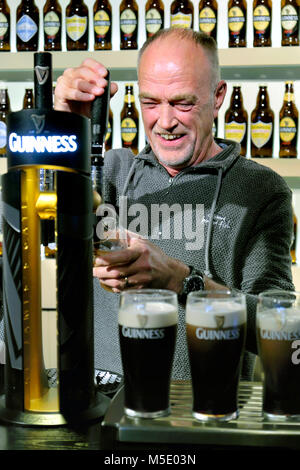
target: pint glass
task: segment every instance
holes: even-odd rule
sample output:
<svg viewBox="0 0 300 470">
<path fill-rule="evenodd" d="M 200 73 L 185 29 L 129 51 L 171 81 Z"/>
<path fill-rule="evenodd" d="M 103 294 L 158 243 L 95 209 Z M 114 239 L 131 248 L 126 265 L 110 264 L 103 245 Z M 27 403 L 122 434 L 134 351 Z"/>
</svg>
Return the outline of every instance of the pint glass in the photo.
<svg viewBox="0 0 300 470">
<path fill-rule="evenodd" d="M 238 387 L 246 334 L 246 308 L 245 297 L 242 293 L 225 291 L 201 291 L 190 293 L 187 298 L 186 313 L 186 328 L 193 392 L 193 408 L 192 413 L 195 418 L 202 421 L 225 421 L 236 418 L 238 414 Z"/>
<path fill-rule="evenodd" d="M 127 232 L 122 227 L 118 225 L 118 217 L 116 216 L 114 217 L 107 217 L 100 222 L 100 228 L 97 232 L 97 237 L 94 241 L 93 246 L 93 263 L 95 267 L 95 261 L 97 257 L 112 251 L 122 250 L 128 247 L 127 236 Z M 100 282 L 101 287 L 108 291 L 112 292 L 112 288 Z"/>
<path fill-rule="evenodd" d="M 170 383 L 176 337 L 178 310 L 176 293 L 166 290 L 145 289 L 143 290 L 130 290 L 122 292 L 120 298 L 119 321 L 119 336 L 124 378 L 125 408 L 125 414 L 132 417 L 153 418 L 166 415 L 170 413 L 169 398 Z"/>
<path fill-rule="evenodd" d="M 256 321 L 258 350 L 262 365 L 263 373 L 263 408 L 264 416 L 268 419 L 280 419 L 285 420 L 289 418 L 300 419 L 300 395 L 299 391 L 300 383 L 300 293 L 286 291 L 274 290 L 262 293 L 258 296 L 257 313 Z"/>
</svg>

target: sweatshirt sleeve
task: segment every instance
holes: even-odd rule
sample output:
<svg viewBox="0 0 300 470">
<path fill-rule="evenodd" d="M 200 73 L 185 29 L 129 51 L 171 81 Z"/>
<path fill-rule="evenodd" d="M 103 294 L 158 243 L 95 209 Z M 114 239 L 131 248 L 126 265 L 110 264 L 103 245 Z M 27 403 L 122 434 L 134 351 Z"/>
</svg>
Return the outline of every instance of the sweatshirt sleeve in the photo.
<svg viewBox="0 0 300 470">
<path fill-rule="evenodd" d="M 294 290 L 292 278 L 290 249 L 292 240 L 293 230 L 293 219 L 291 197 L 291 192 L 288 188 L 284 191 L 272 193 L 272 197 L 264 205 L 259 217 L 257 218 L 254 231 L 249 239 L 246 247 L 245 260 L 243 268 L 241 290 L 246 294 L 248 314 L 247 341 L 247 349 L 256 353 L 256 317 L 257 295 L 261 292 L 272 289 Z"/>
</svg>

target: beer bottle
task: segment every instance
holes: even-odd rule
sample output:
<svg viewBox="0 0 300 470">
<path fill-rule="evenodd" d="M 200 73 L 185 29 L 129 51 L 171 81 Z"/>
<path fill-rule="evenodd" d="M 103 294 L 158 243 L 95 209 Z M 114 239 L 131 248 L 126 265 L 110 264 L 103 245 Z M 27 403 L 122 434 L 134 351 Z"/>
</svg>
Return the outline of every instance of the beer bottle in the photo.
<svg viewBox="0 0 300 470">
<path fill-rule="evenodd" d="M 10 9 L 7 4 L 6 0 L 0 0 L 0 51 L 10 51 Z"/>
<path fill-rule="evenodd" d="M 229 40 L 228 47 L 247 47 L 246 38 L 247 10 L 247 5 L 246 0 L 229 0 L 228 5 L 228 22 L 229 36 Z"/>
<path fill-rule="evenodd" d="M 109 113 L 107 125 L 107 130 L 105 138 L 105 151 L 107 151 L 111 149 L 112 148 L 113 138 L 113 114 L 111 108 L 109 108 Z"/>
<path fill-rule="evenodd" d="M 66 9 L 66 24 L 67 46 L 67 50 L 88 50 L 88 9 L 86 5 L 83 0 L 71 0 Z"/>
<path fill-rule="evenodd" d="M 62 10 L 57 0 L 47 0 L 43 10 L 44 39 L 44 51 L 61 51 L 62 48 L 61 43 Z"/>
<path fill-rule="evenodd" d="M 25 92 L 23 100 L 23 109 L 30 109 L 34 108 L 34 102 L 33 89 L 29 88 L 24 90 L 26 91 Z"/>
<path fill-rule="evenodd" d="M 292 260 L 292 264 L 296 264 L 296 251 L 297 233 L 297 218 L 293 209 L 293 235 L 291 247 L 290 252 Z"/>
<path fill-rule="evenodd" d="M 148 38 L 154 35 L 158 31 L 162 28 L 164 28 L 164 3 L 160 0 L 148 0 L 145 7 L 145 17 L 146 37 Z"/>
<path fill-rule="evenodd" d="M 20 4 L 17 9 L 16 16 L 16 27 L 17 51 L 38 51 L 39 27 L 39 10 L 35 4 L 34 0 L 22 0 Z"/>
<path fill-rule="evenodd" d="M 283 105 L 280 111 L 279 118 L 280 123 L 279 124 L 280 146 L 279 157 L 286 158 L 297 158 L 297 147 L 298 125 L 298 111 L 295 104 L 294 90 L 293 86 L 293 82 L 289 81 L 285 85 L 285 89 L 284 100 Z"/>
<path fill-rule="evenodd" d="M 218 118 L 217 116 L 214 120 L 212 130 L 213 138 L 216 138 L 218 133 Z"/>
<path fill-rule="evenodd" d="M 109 0 L 96 0 L 94 4 L 93 10 L 94 20 L 94 50 L 111 50 L 112 48 L 111 36 L 112 32 L 112 9 Z"/>
<path fill-rule="evenodd" d="M 272 13 L 272 0 L 253 0 L 253 19 L 254 39 L 253 43 L 254 47 L 258 47 L 271 46 L 271 35 Z"/>
<path fill-rule="evenodd" d="M 199 31 L 208 35 L 212 37 L 216 40 L 217 32 L 217 23 L 218 9 L 218 5 L 216 0 L 201 0 L 199 6 Z"/>
<path fill-rule="evenodd" d="M 193 20 L 194 10 L 193 3 L 189 0 L 174 0 L 171 5 L 171 27 L 178 28 L 193 28 Z"/>
<path fill-rule="evenodd" d="M 137 49 L 138 47 L 137 41 L 138 35 L 138 6 L 135 0 L 122 0 L 120 7 L 120 40 L 121 38 L 120 47 L 121 50 L 128 49 Z"/>
<path fill-rule="evenodd" d="M 121 113 L 121 135 L 122 147 L 130 148 L 134 154 L 138 154 L 138 145 L 139 123 L 139 114 L 135 106 L 135 101 L 133 88 L 133 84 L 125 84 L 125 91 L 124 104 Z"/>
<path fill-rule="evenodd" d="M 11 110 L 10 107 L 10 102 L 7 89 L 0 89 L 0 157 L 6 157 L 7 132 L 7 127 L 6 122 L 7 116 Z"/>
<path fill-rule="evenodd" d="M 241 86 L 237 85 L 233 87 L 231 98 L 230 105 L 225 114 L 225 138 L 231 140 L 238 142 L 241 146 L 241 150 L 240 153 L 242 156 L 246 156 L 247 148 L 247 139 L 248 115 L 246 111 L 243 106 L 243 99 L 241 91 Z"/>
<path fill-rule="evenodd" d="M 281 0 L 281 25 L 282 35 L 281 46 L 299 46 L 299 5 L 298 0 Z"/>
<path fill-rule="evenodd" d="M 251 157 L 258 158 L 269 158 L 273 156 L 273 145 L 274 123 L 274 114 L 269 105 L 269 98 L 266 85 L 260 85 L 256 105 L 251 114 Z"/>
</svg>

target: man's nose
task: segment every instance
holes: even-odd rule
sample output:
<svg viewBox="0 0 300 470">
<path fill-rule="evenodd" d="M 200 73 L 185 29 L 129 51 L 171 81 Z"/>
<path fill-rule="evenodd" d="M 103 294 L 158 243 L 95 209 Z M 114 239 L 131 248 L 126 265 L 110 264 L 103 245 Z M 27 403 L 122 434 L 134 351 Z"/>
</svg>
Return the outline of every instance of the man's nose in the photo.
<svg viewBox="0 0 300 470">
<path fill-rule="evenodd" d="M 159 116 L 158 123 L 161 128 L 167 130 L 171 130 L 176 126 L 178 122 L 176 117 L 174 108 L 169 104 L 162 104 L 160 107 L 159 112 Z"/>
</svg>

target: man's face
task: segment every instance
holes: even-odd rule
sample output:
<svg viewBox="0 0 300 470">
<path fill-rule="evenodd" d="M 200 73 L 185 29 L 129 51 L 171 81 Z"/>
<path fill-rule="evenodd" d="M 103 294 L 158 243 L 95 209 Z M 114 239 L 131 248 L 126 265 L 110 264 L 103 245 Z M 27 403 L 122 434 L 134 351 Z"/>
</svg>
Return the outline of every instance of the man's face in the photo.
<svg viewBox="0 0 300 470">
<path fill-rule="evenodd" d="M 179 169 L 189 166 L 209 158 L 209 150 L 213 142 L 212 133 L 212 128 L 214 116 L 214 97 L 212 93 L 210 64 L 201 47 L 185 40 L 180 42 L 172 37 L 153 42 L 145 51 L 141 58 L 138 77 L 139 81 L 139 95 L 145 131 L 151 146 L 157 158 L 164 166 Z"/>
</svg>

